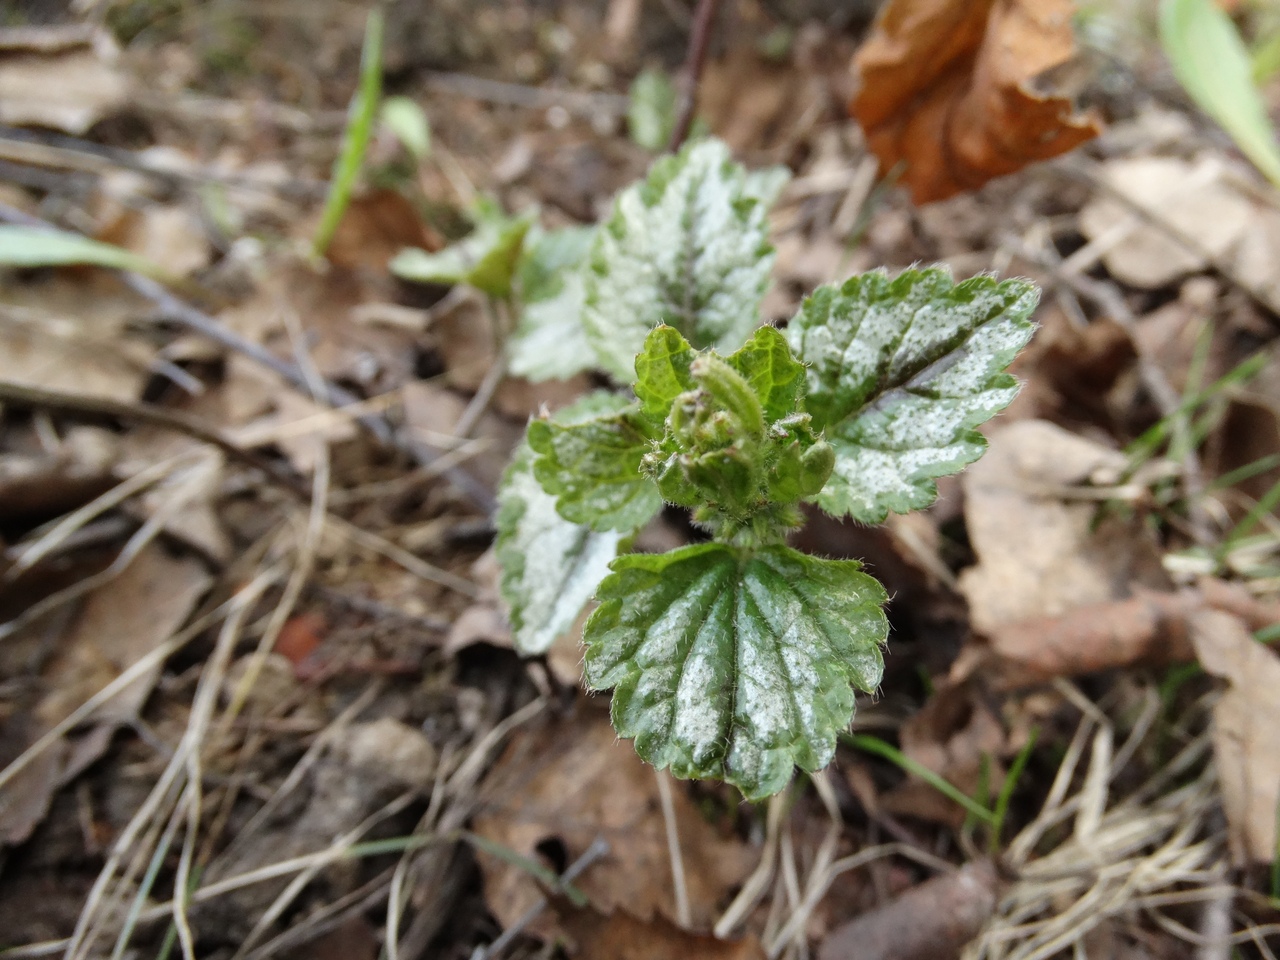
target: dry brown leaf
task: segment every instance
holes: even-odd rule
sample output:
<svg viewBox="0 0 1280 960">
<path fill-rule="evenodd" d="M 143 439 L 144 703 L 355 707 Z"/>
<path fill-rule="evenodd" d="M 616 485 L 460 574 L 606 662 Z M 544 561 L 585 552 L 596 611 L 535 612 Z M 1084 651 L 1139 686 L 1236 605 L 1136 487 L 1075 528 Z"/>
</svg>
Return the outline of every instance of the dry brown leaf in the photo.
<svg viewBox="0 0 1280 960">
<path fill-rule="evenodd" d="M 719 939 L 709 935 L 691 933 L 658 916 L 645 922 L 620 909 L 607 915 L 590 906 L 579 908 L 560 902 L 555 906 L 562 928 L 576 945 L 575 954 L 587 960 L 733 960 L 765 960 L 766 954 L 754 936 L 732 941 Z"/>
<path fill-rule="evenodd" d="M 1099 194 L 1080 211 L 1080 231 L 1098 246 L 1110 274 L 1127 285 L 1153 290 L 1231 256 L 1254 223 L 1255 207 L 1227 182 L 1226 169 L 1219 158 L 1210 157 L 1194 163 L 1172 157 L 1137 157 L 1113 159 L 1103 167 L 1103 180 L 1111 192 Z M 1177 237 L 1193 239 L 1195 250 Z"/>
<path fill-rule="evenodd" d="M 0 380 L 88 397 L 128 401 L 136 400 L 148 375 L 148 367 L 155 351 L 141 336 L 132 335 L 127 328 L 128 320 L 146 312 L 139 299 L 127 293 L 111 277 L 79 278 L 67 275 L 32 283 L 0 283 Z"/>
<path fill-rule="evenodd" d="M 57 516 L 80 506 L 109 489 L 116 482 L 111 473 L 117 458 L 117 438 L 109 431 L 94 427 L 77 426 L 67 429 L 56 451 L 14 451 L 0 454 L 0 520 L 29 522 L 30 518 Z"/>
<path fill-rule="evenodd" d="M 835 931 L 824 940 L 818 953 L 819 960 L 952 960 L 960 955 L 961 948 L 977 935 L 994 913 L 997 899 L 998 878 L 990 862 L 975 861 L 955 872 L 936 877 L 921 884 L 896 899 L 857 918 Z"/>
<path fill-rule="evenodd" d="M 209 575 L 198 560 L 171 556 L 155 543 L 145 548 L 115 580 L 93 591 L 45 670 L 43 680 L 48 690 L 35 709 L 29 731 L 38 734 L 53 727 L 179 629 L 210 582 Z M 54 791 L 75 777 L 102 754 L 117 726 L 134 719 L 149 695 L 162 669 L 159 664 L 114 696 L 95 713 L 93 724 L 84 734 L 64 740 L 46 756 L 18 773 L 13 783 L 0 793 L 0 842 L 17 843 L 26 838 L 47 809 Z"/>
<path fill-rule="evenodd" d="M 1205 611 L 1192 620 L 1192 641 L 1202 666 L 1208 673 L 1227 680 L 1230 686 L 1213 708 L 1213 732 L 1215 759 L 1233 857 L 1238 864 L 1271 862 L 1276 856 L 1277 808 L 1280 803 L 1280 688 L 1280 659 L 1274 651 L 1256 642 L 1246 626 L 1235 616 L 1217 611 Z"/>
<path fill-rule="evenodd" d="M 672 870 L 655 771 L 638 758 L 630 745 L 619 741 L 608 720 L 606 710 L 585 702 L 571 718 L 553 719 L 516 737 L 487 780 L 483 791 L 489 799 L 473 825 L 477 834 L 536 860 L 549 846 L 561 848 L 568 864 L 580 857 L 598 836 L 610 844 L 609 854 L 591 866 L 574 882 L 603 914 L 623 908 L 644 921 L 657 914 L 674 919 L 677 915 L 672 893 Z M 698 812 L 682 784 L 672 783 L 672 794 L 694 928 L 708 929 L 720 908 L 754 865 L 755 855 L 736 840 L 723 838 Z M 487 902 L 500 923 L 508 927 L 542 895 L 537 883 L 524 871 L 480 853 Z M 530 927 L 533 933 L 546 937 L 555 935 L 554 920 L 545 916 Z"/>
<path fill-rule="evenodd" d="M 989 451 L 963 475 L 967 531 L 979 562 L 961 574 L 960 587 L 969 604 L 974 630 L 987 635 L 1000 625 L 1033 618 L 1060 615 L 1076 607 L 1128 597 L 1134 582 L 1155 588 L 1167 587 L 1156 547 L 1138 522 L 1109 517 L 1098 522 L 1098 500 L 1069 498 L 1073 488 L 1097 478 L 1112 483 L 1126 462 L 1123 453 L 1101 446 L 1045 421 L 1027 420 L 1009 424 L 991 434 Z"/>
<path fill-rule="evenodd" d="M 886 172 L 905 161 L 904 181 L 918 204 L 938 200 L 979 187 L 989 180 L 1062 153 L 1098 135 L 1100 128 L 1094 117 L 1075 115 L 1069 98 L 1041 93 L 1036 83 L 1044 74 L 1069 62 L 1076 55 L 1070 20 L 1074 12 L 1071 0 L 892 0 L 882 7 L 872 35 L 854 58 L 862 84 L 850 107 L 866 132 L 868 143 Z"/>
<path fill-rule="evenodd" d="M 116 67 L 117 51 L 108 37 L 100 33 L 93 45 L 83 44 L 42 53 L 34 52 L 0 56 L 0 123 L 11 125 L 33 125 L 61 130 L 76 135 L 84 134 L 95 122 L 126 104 L 130 93 L 128 78 Z"/>
</svg>

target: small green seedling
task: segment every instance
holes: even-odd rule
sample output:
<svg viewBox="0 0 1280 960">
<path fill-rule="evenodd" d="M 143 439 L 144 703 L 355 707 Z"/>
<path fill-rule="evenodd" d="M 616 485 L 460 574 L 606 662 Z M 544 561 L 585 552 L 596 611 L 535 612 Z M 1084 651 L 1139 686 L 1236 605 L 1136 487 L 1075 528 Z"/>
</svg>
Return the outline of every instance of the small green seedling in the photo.
<svg viewBox="0 0 1280 960">
<path fill-rule="evenodd" d="M 644 759 L 681 777 L 722 778 L 754 800 L 783 790 L 797 766 L 810 772 L 827 765 L 854 712 L 854 687 L 872 693 L 882 679 L 885 589 L 855 561 L 812 557 L 787 546 L 787 536 L 804 522 L 803 504 L 866 523 L 929 505 L 936 496 L 936 480 L 979 458 L 986 444 L 975 428 L 1009 404 L 1018 386 L 1005 369 L 1030 337 L 1037 290 L 1028 282 L 978 277 L 956 284 L 945 269 L 874 272 L 814 291 L 783 331 L 758 324 L 773 257 L 767 237 L 767 210 L 786 182 L 785 171 L 746 172 L 716 140 L 702 140 L 656 162 L 645 180 L 621 192 L 610 218 L 594 230 L 526 234 L 507 289 L 521 316 L 507 345 L 510 368 L 532 379 L 563 378 L 586 368 L 607 374 L 619 388 L 594 392 L 555 415 L 534 418 L 499 491 L 497 552 L 516 645 L 526 655 L 540 654 L 573 628 L 588 601 L 600 601 L 584 628 L 586 685 L 613 692 L 613 724 Z M 631 539 L 666 504 L 687 509 L 708 540 L 661 554 L 628 553 Z M 466 260 L 480 264 L 497 239 L 477 236 Z"/>
</svg>

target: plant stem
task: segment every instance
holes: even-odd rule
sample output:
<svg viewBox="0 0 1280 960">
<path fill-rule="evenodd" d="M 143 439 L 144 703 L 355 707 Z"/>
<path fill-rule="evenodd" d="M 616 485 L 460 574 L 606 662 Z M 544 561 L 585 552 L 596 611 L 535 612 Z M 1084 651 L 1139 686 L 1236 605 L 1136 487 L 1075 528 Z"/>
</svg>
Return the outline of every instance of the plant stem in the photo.
<svg viewBox="0 0 1280 960">
<path fill-rule="evenodd" d="M 697 88 L 705 63 L 712 25 L 719 6 L 719 0 L 699 0 L 695 15 L 684 67 L 681 75 L 677 118 L 668 146 L 669 153 L 678 150 L 688 135 L 694 116 Z"/>
</svg>

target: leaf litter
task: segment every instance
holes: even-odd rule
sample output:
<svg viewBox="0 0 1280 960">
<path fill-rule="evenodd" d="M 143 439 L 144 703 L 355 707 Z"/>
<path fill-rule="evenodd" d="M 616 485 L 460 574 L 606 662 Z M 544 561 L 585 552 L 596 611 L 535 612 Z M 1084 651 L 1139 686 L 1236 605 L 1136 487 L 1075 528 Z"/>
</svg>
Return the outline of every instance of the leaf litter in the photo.
<svg viewBox="0 0 1280 960">
<path fill-rule="evenodd" d="M 1014 171 L 1097 132 L 1066 98 L 1083 62 L 1030 4 L 931 5 L 930 16 L 967 7 L 962 49 L 930 90 L 876 82 L 904 123 L 880 127 L 865 111 L 894 8 L 929 6 L 892 2 L 860 59 L 864 130 L 846 119 L 849 53 L 864 36 L 871 4 L 838 23 L 751 3 L 725 16 L 701 93 L 704 118 L 753 169 L 784 163 L 795 176 L 760 233 L 778 249 L 764 318 L 787 319 L 811 287 L 866 269 L 946 261 L 955 274 L 1028 275 L 1045 289 L 1036 344 L 1016 371 L 1025 386 L 1011 413 L 987 426 L 988 453 L 928 511 L 883 533 L 906 565 L 878 698 L 860 698 L 855 730 L 895 744 L 933 780 L 840 745 L 833 770 L 756 809 L 719 788 L 657 779 L 578 693 L 580 620 L 563 631 L 544 662 L 520 663 L 481 562 L 493 539 L 484 505 L 527 418 L 588 391 L 586 377 L 550 389 L 501 375 L 502 338 L 513 318 L 446 288 L 401 286 L 385 267 L 402 246 L 434 253 L 463 238 L 479 190 L 516 216 L 539 205 L 538 232 L 588 225 L 651 159 L 609 120 L 638 65 L 678 61 L 686 36 L 656 13 L 607 39 L 579 4 L 554 24 L 525 7 L 423 29 L 449 10 L 394 12 L 387 58 L 431 120 L 430 152 L 415 157 L 377 144 L 320 273 L 289 252 L 309 241 L 354 82 L 362 18 L 329 30 L 303 19 L 256 19 L 258 48 L 198 16 L 125 39 L 124 56 L 43 32 L 0 59 L 0 117 L 28 139 L 3 131 L 3 203 L 143 256 L 190 283 L 174 291 L 275 357 L 282 371 L 174 327 L 173 304 L 135 296 L 108 270 L 77 267 L 0 274 L 0 380 L 42 389 L 63 405 L 6 405 L 0 439 L 0 607 L 6 624 L 0 693 L 5 762 L 47 739 L 1 787 L 0 946 L 78 956 L 162 948 L 172 920 L 173 948 L 230 955 L 468 956 L 504 935 L 510 956 L 836 956 L 910 923 L 926 946 L 892 935 L 885 956 L 1175 956 L 1210 939 L 1265 958 L 1277 918 L 1266 897 L 1275 839 L 1274 651 L 1275 597 L 1275 405 L 1268 373 L 1210 388 L 1275 334 L 1274 197 L 1188 110 L 1147 107 L 1133 90 L 1161 89 L 1136 42 L 1116 62 L 1130 86 L 1091 91 L 1110 125 L 1092 151 Z M 187 412 L 273 463 L 270 474 L 169 427 L 83 407 L 103 402 Z M 1000 879 L 966 930 L 943 937 L 936 896 L 984 860 L 993 849 Z M 822 527 L 823 556 L 867 557 L 874 538 L 849 523 Z M 900 157 L 916 200 L 994 183 L 918 210 L 885 178 Z M 687 543 L 688 530 L 667 518 L 640 536 L 656 552 Z M 550 286 L 543 319 L 554 334 L 580 293 Z M 568 882 L 589 901 L 576 907 L 554 882 L 603 839 L 610 845 Z M 569 340 L 524 372 L 577 373 Z M 429 36 L 431 68 L 457 71 L 446 94 L 404 41 Z M 1043 45 L 997 46 L 1027 11 Z M 1133 440 L 1163 423 L 1157 453 L 1135 464 Z M 360 410 L 330 411 L 326 389 L 354 390 Z M 1034 728 L 994 839 L 989 823 Z M 259 50 L 279 48 L 297 71 L 263 70 Z M 989 811 L 974 822 L 936 778 Z M 940 35 L 925 18 L 906 50 Z M 1208 539 L 1188 531 L 1193 508 L 1207 518 Z M 1232 531 L 1262 501 L 1249 538 Z M 1152 393 L 1154 366 L 1172 393 Z"/>
</svg>

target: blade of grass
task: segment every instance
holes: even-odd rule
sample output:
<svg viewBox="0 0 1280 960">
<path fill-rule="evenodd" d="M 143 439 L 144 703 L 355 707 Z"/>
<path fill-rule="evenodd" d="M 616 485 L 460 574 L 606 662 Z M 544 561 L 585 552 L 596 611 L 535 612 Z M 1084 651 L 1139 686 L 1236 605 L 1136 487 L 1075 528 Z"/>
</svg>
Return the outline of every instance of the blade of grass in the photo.
<svg viewBox="0 0 1280 960">
<path fill-rule="evenodd" d="M 335 164 L 325 205 L 313 242 L 313 255 L 318 258 L 323 256 L 348 206 L 368 148 L 381 94 L 382 78 L 383 17 L 380 10 L 372 9 L 368 15 L 361 59 L 361 75 L 358 89 L 350 104 L 341 152 Z"/>
<path fill-rule="evenodd" d="M 1134 466 L 1152 457 L 1170 435 L 1174 419 L 1196 410 L 1227 389 L 1247 381 L 1260 372 L 1267 362 L 1267 357 L 1259 352 L 1249 357 L 1205 388 L 1184 398 L 1177 408 L 1145 431 L 1129 444 L 1126 450 Z"/>
<path fill-rule="evenodd" d="M 854 747 L 884 758 L 923 780 L 981 822 L 990 826 L 995 825 L 995 814 L 936 773 L 908 757 L 896 748 L 876 737 L 863 734 L 841 735 L 845 742 Z"/>
<path fill-rule="evenodd" d="M 1015 758 L 1004 780 L 994 808 L 994 821 L 991 826 L 991 834 L 989 844 L 989 851 L 993 856 L 998 852 L 1001 835 L 1013 793 L 1026 767 L 1038 737 L 1038 729 L 1033 727 L 1029 732 L 1027 742 Z"/>
<path fill-rule="evenodd" d="M 1219 549 L 1219 559 L 1226 555 L 1236 543 L 1248 535 L 1261 521 L 1264 516 L 1272 512 L 1280 503 L 1280 481 L 1276 482 L 1254 505 L 1224 539 Z"/>
<path fill-rule="evenodd" d="M 1280 186 L 1280 152 L 1264 101 L 1253 79 L 1253 65 L 1248 51 L 1230 16 L 1212 0 L 1164 0 L 1161 6 L 1159 28 L 1160 40 L 1177 78 L 1195 102 L 1229 133 L 1240 149 L 1268 179 Z"/>
<path fill-rule="evenodd" d="M 34 268 L 77 265 L 93 265 L 139 273 L 173 285 L 178 281 L 153 261 L 120 247 L 97 241 L 73 232 L 24 225 L 0 224 L 0 266 L 19 268 Z"/>
<path fill-rule="evenodd" d="M 1207 486 L 1207 492 L 1231 487 L 1280 466 L 1280 454 L 1273 454 L 1262 457 L 1220 476 Z"/>
<path fill-rule="evenodd" d="M 557 874 L 540 863 L 505 846 L 470 832 L 464 831 L 459 836 L 475 847 L 515 867 L 528 873 L 549 888 L 564 894 L 578 907 L 585 906 L 588 902 L 586 895 L 580 890 L 568 883 Z"/>
</svg>

